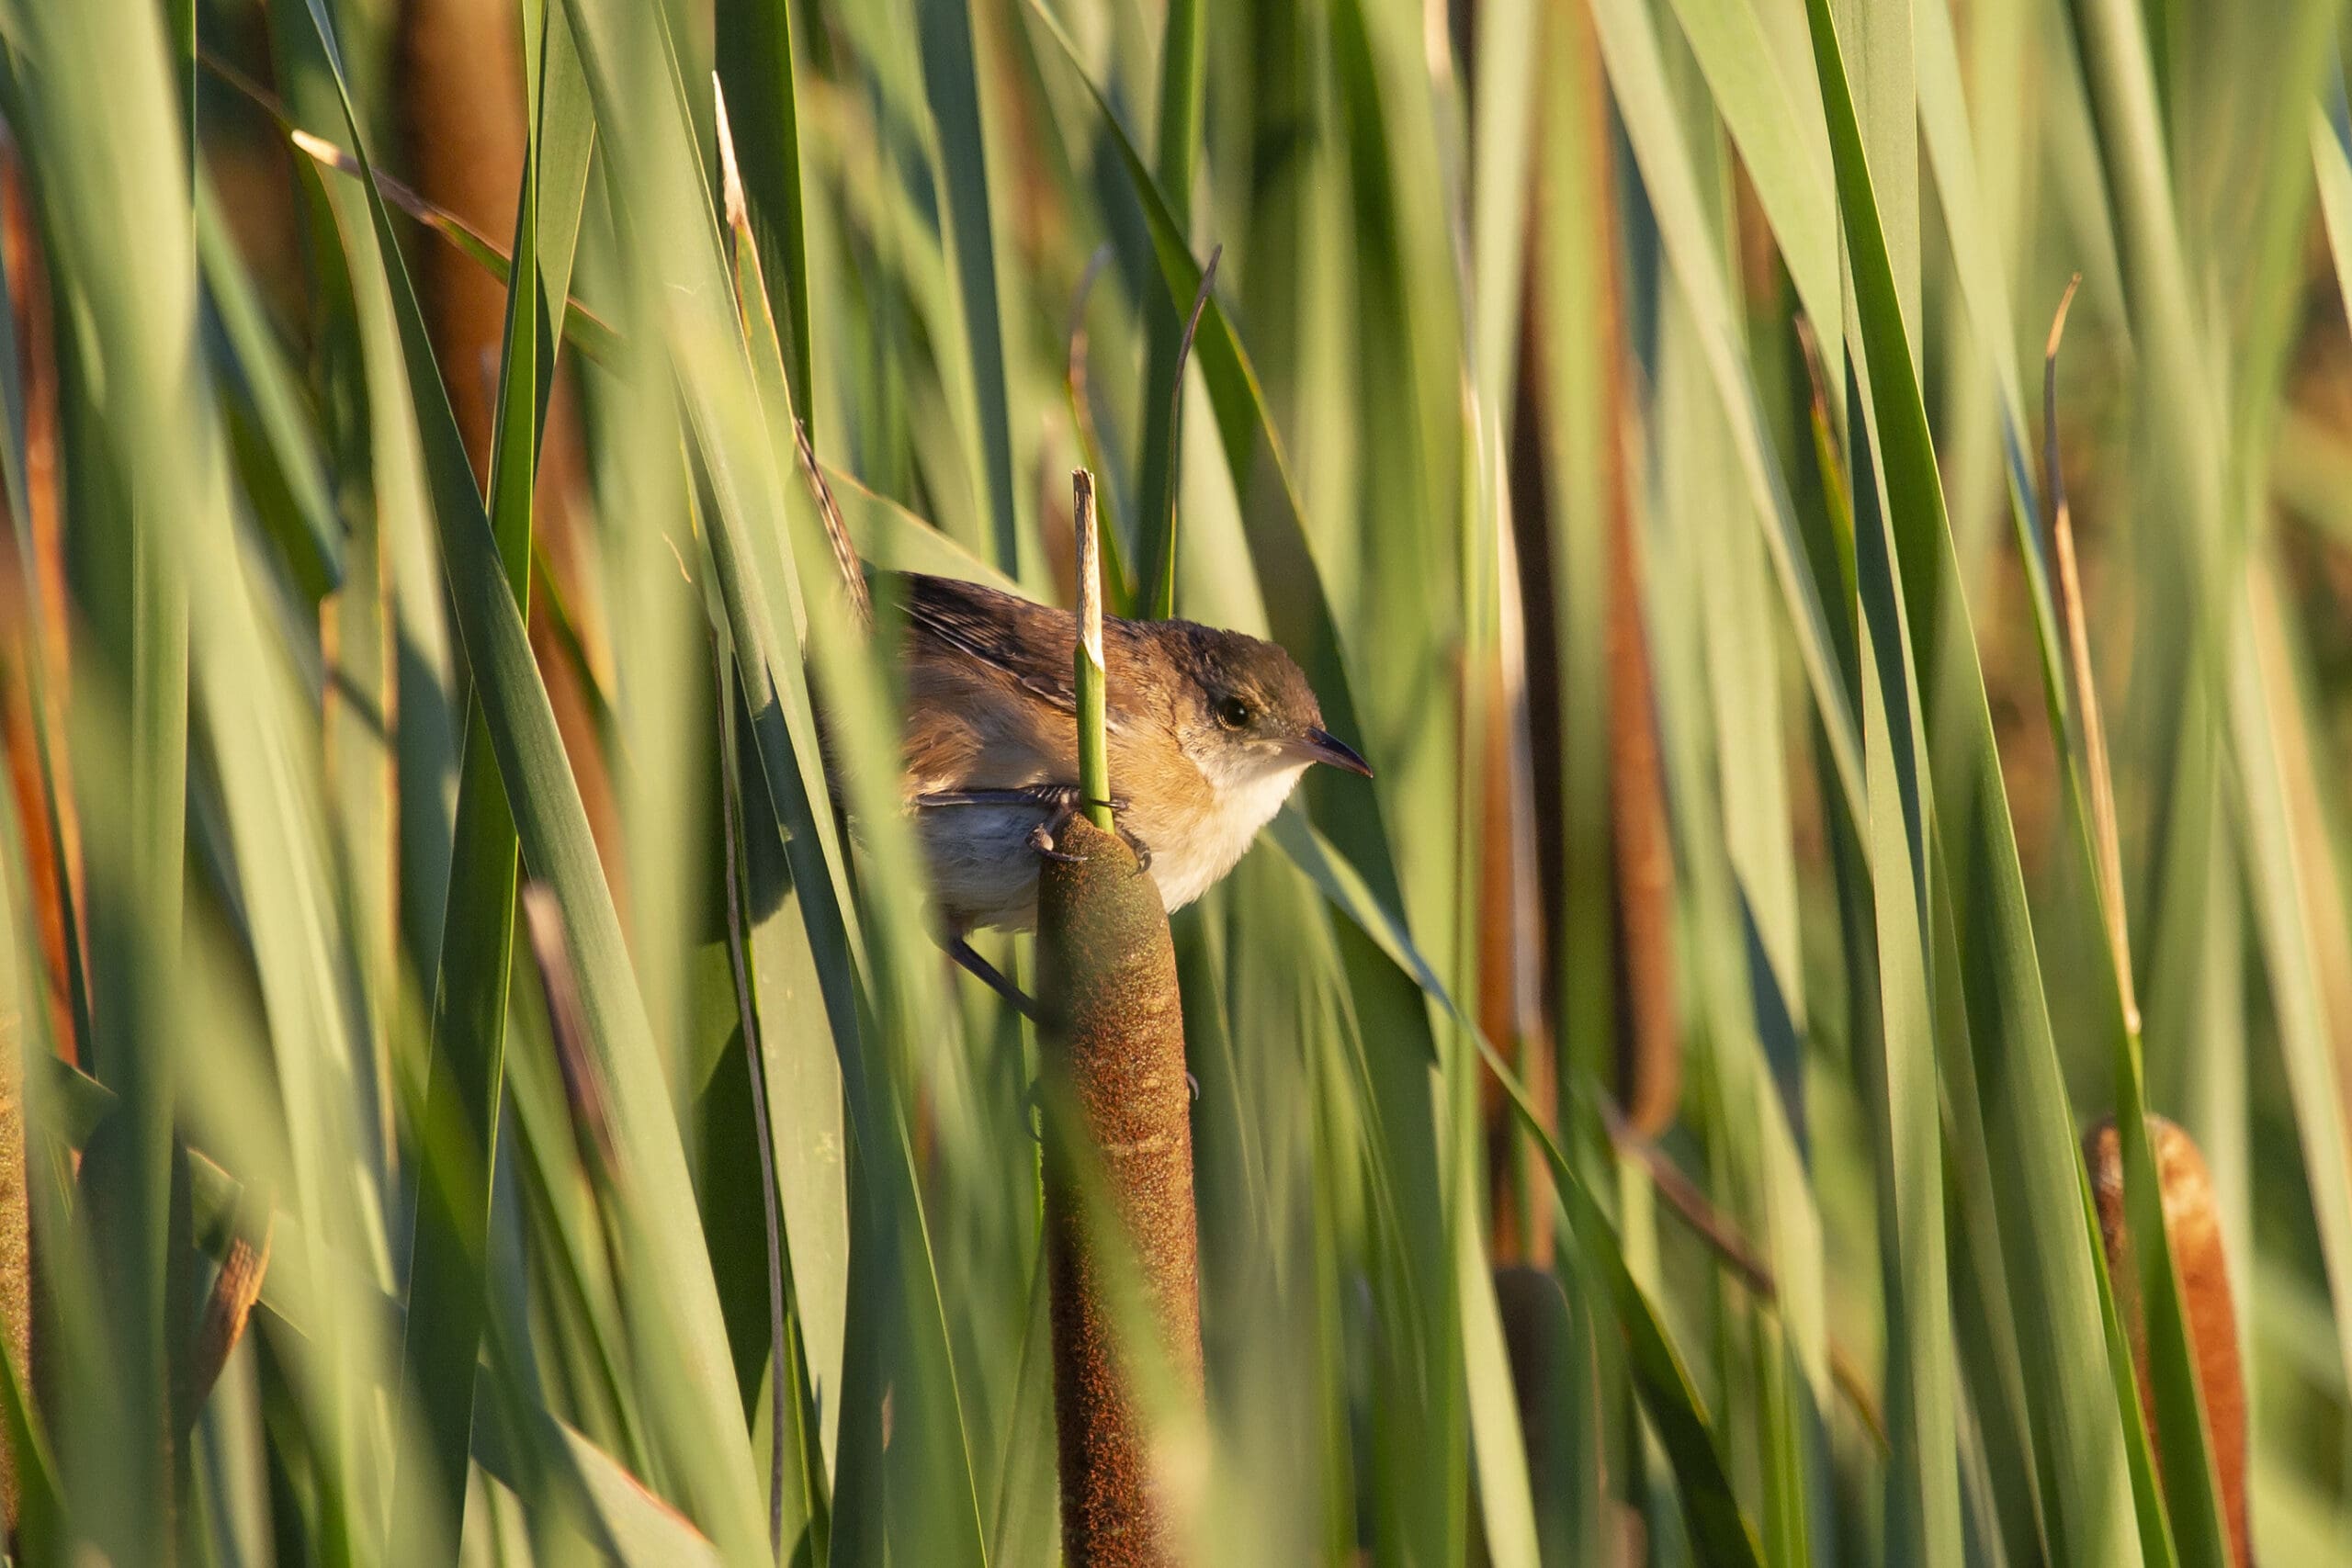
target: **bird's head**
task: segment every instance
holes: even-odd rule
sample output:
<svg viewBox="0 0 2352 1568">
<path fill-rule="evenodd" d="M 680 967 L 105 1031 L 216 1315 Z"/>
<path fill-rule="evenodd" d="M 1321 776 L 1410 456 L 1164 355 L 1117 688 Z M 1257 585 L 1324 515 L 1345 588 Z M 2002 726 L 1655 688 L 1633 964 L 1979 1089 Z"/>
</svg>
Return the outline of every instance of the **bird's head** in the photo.
<svg viewBox="0 0 2352 1568">
<path fill-rule="evenodd" d="M 1280 646 L 1240 633 L 1179 622 L 1160 623 L 1176 677 L 1175 715 L 1180 739 L 1187 757 L 1219 793 L 1277 787 L 1284 795 L 1305 767 L 1323 761 L 1368 777 L 1373 771 L 1355 750 L 1326 731 L 1318 701 L 1296 662 Z"/>
</svg>

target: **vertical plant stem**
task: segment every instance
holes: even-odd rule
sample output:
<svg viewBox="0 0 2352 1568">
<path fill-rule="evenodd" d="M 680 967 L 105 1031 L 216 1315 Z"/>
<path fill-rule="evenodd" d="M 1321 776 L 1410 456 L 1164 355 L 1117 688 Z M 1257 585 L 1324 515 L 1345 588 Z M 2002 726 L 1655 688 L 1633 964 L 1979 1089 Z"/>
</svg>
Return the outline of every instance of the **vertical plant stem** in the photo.
<svg viewBox="0 0 2352 1568">
<path fill-rule="evenodd" d="M 1172 615 L 1175 535 L 1174 502 L 1181 486 L 1181 415 L 1185 364 L 1193 328 L 1179 328 L 1171 313 L 1154 303 L 1147 312 L 1148 334 L 1144 386 L 1146 415 L 1138 505 L 1146 521 L 1138 530 L 1140 586 L 1148 614 L 1158 619 Z M 1174 0 L 1167 6 L 1153 177 L 1172 208 L 1177 225 L 1189 243 L 1205 85 L 1208 7 L 1198 0 Z M 1152 400 L 1165 395 L 1165 406 Z"/>
<path fill-rule="evenodd" d="M 2057 355 L 2070 307 L 2081 280 L 2078 273 L 2069 283 L 2055 313 L 2046 344 L 2044 386 L 2046 486 L 2050 499 L 2052 544 L 2057 558 L 2061 605 L 2089 788 L 2099 895 L 2128 1033 L 2136 1041 L 2143 1031 L 2132 964 L 2115 798 L 2103 723 L 2096 693 L 2071 514 L 2064 491 L 2058 441 L 2056 389 Z"/>
<path fill-rule="evenodd" d="M 1205 264 L 1170 369 L 1166 473 L 1161 491 L 1147 497 L 1145 502 L 1161 529 L 1156 547 L 1145 547 L 1143 567 L 1150 575 L 1147 587 L 1146 612 L 1151 619 L 1167 619 L 1174 616 L 1177 544 L 1176 505 L 1181 488 L 1182 455 L 1180 450 L 1186 368 L 1204 310 L 1209 300 L 1223 247 L 1216 246 Z"/>
<path fill-rule="evenodd" d="M 1198 1253 L 1182 1016 L 1174 952 L 1158 888 L 1113 829 L 1105 743 L 1102 594 L 1092 475 L 1073 471 L 1080 608 L 1074 660 L 1082 813 L 1059 836 L 1064 855 L 1043 863 L 1039 890 L 1040 966 L 1048 1032 L 1046 1217 L 1065 1558 L 1075 1565 L 1159 1565 L 1177 1562 L 1177 1534 L 1153 1471 L 1152 1419 L 1201 1413 L 1202 1376 Z"/>
<path fill-rule="evenodd" d="M 719 720 L 723 736 L 721 818 L 729 965 L 750 1081 L 751 1105 L 762 1185 L 769 1310 L 771 1440 L 768 1524 L 771 1555 L 780 1557 L 783 1533 L 787 1382 L 786 1376 L 786 1335 L 782 1247 L 773 1137 L 766 1097 L 765 1071 L 757 1017 L 751 995 L 738 827 L 741 807 L 732 713 L 732 688 L 725 661 L 714 639 L 711 650 L 715 689 L 720 705 Z"/>
<path fill-rule="evenodd" d="M 1676 1119 L 1680 1098 L 1681 1065 L 1674 996 L 1672 934 L 1673 874 L 1646 633 L 1643 621 L 1639 525 L 1629 507 L 1618 507 L 1610 522 L 1607 643 L 1611 838 L 1618 923 L 1619 992 L 1624 1002 L 1618 1022 L 1618 1093 L 1630 1123 L 1643 1137 L 1657 1137 Z"/>
<path fill-rule="evenodd" d="M 1085 814 L 1096 826 L 1108 831 L 1113 829 L 1105 733 L 1105 677 L 1102 649 L 1102 615 L 1099 556 L 1099 535 L 1092 475 L 1080 468 L 1072 475 L 1076 532 L 1080 630 L 1073 656 L 1079 736 L 1079 779 Z"/>
</svg>

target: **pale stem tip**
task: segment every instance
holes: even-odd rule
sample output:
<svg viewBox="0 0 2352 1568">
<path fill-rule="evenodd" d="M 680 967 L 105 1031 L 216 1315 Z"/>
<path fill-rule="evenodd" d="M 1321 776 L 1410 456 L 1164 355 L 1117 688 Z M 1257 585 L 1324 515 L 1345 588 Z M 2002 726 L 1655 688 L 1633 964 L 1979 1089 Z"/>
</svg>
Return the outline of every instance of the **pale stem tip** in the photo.
<svg viewBox="0 0 2352 1568">
<path fill-rule="evenodd" d="M 721 164 L 723 202 L 726 220 L 731 229 L 741 231 L 748 226 L 748 211 L 740 174 L 724 94 L 718 72 L 712 72 L 717 141 Z"/>
</svg>

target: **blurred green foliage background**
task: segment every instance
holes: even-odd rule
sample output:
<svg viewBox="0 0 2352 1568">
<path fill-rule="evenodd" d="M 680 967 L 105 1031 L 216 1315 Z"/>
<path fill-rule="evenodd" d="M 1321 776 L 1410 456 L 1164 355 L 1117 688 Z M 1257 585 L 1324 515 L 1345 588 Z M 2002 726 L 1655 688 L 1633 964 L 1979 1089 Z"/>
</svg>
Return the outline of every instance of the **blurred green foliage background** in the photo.
<svg viewBox="0 0 2352 1568">
<path fill-rule="evenodd" d="M 894 676 L 847 617 L 811 482 L 822 476 L 867 559 L 1070 596 L 1069 469 L 1099 476 L 1113 604 L 1274 635 L 1379 778 L 1315 778 L 1226 884 L 1174 920 L 1192 1066 L 1208 1412 L 1155 1427 L 1160 1486 L 1198 1563 L 2240 1563 L 2239 1518 L 2271 1563 L 2343 1556 L 2352 1463 L 2352 945 L 2343 778 L 2352 735 L 2352 141 L 2335 5 L 2280 0 L 0 0 L 0 743 L 6 750 L 7 1136 L 0 1136 L 0 1308 L 20 1562 L 1051 1563 L 1058 1553 L 1030 1027 L 940 957 L 897 794 Z M 2143 1106 L 2201 1147 L 2230 1288 L 2172 1268 Z M 2132 1247 L 2111 1273 L 2077 1140 L 2111 1111 Z M 2243 1352 L 2244 1454 L 2198 1345 Z M 2054 553 L 2054 464 L 2081 543 L 2078 595 Z M 2074 276 L 2073 329 L 2045 387 L 2045 334 Z"/>
</svg>

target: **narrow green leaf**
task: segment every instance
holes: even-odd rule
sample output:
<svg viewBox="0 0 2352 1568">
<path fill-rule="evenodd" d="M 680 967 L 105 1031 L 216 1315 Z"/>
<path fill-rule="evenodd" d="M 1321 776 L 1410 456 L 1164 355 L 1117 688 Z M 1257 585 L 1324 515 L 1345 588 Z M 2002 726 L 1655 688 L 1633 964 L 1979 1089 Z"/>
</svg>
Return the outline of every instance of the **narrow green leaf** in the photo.
<svg viewBox="0 0 2352 1568">
<path fill-rule="evenodd" d="M 809 285 L 791 6 L 776 0 L 727 0 L 716 6 L 716 57 L 756 244 L 772 276 L 767 285 L 770 306 L 784 327 L 783 343 L 795 406 L 813 435 L 816 429 Z"/>
<path fill-rule="evenodd" d="M 1998 1066 L 2007 1089 L 1985 1102 L 1984 1122 L 2018 1320 L 2054 1553 L 2070 1558 L 2130 1552 L 2134 1537 L 2122 1427 L 2108 1380 L 2085 1375 L 2107 1356 L 2095 1242 L 2085 1212 L 2048 1196 L 2084 1186 L 2071 1110 L 2056 1056 L 1991 722 L 1964 602 L 1903 308 L 1828 0 L 1808 0 L 1808 15 L 1833 151 L 1887 511 L 1884 525 L 1913 666 L 1883 676 L 1940 704 L 1926 712 L 1928 755 L 1956 757 L 1957 769 L 1935 775 L 1934 823 L 1951 825 L 1951 883 L 1958 894 L 1959 976 L 1932 977 L 1939 989 L 1957 986 L 1966 996 L 1969 1039 Z M 1933 678 L 1947 658 L 1959 666 L 1954 680 Z"/>
<path fill-rule="evenodd" d="M 62 318 L 75 321 L 73 382 L 58 377 L 62 448 L 80 460 L 80 492 L 65 497 L 85 558 L 76 584 L 95 660 L 78 666 L 77 814 L 85 826 L 96 1070 L 123 1100 L 111 1133 L 83 1162 L 76 1222 L 87 1236 L 104 1293 L 81 1302 L 118 1381 L 57 1413 L 62 1472 L 96 1550 L 127 1562 L 164 1550 L 175 1506 L 170 1397 L 185 1343 L 175 1330 L 172 1190 L 181 1089 L 167 1032 L 181 973 L 191 675 L 191 592 L 202 581 L 191 536 L 232 551 L 217 414 L 200 374 L 196 254 L 189 206 L 187 126 L 158 16 L 148 7 L 100 6 L 18 15 L 22 53 L 8 60 L 11 118 L 24 138 Z M 137 101 L 109 106 L 118 90 Z"/>
<path fill-rule="evenodd" d="M 400 1388 L 422 1401 L 428 1469 L 405 1464 L 396 1475 L 390 1540 L 394 1559 L 436 1555 L 458 1545 L 475 1412 L 474 1368 L 488 1303 L 487 1226 L 497 1167 L 516 888 L 517 837 L 479 693 L 470 694 L 421 1122 L 434 1158 L 421 1174 Z M 592 140 L 579 62 L 560 13 L 541 13 L 543 32 L 532 33 L 526 12 L 523 52 L 537 118 L 525 163 L 516 218 L 490 473 L 491 520 L 505 580 L 518 609 L 528 603 L 538 452 Z"/>
<path fill-rule="evenodd" d="M 1489 1069 L 1504 1086 L 1520 1129 L 1542 1149 L 1580 1249 L 1583 1267 L 1593 1274 L 1614 1307 L 1642 1404 L 1674 1469 L 1693 1541 L 1703 1562 L 1730 1568 L 1764 1562 L 1754 1531 L 1739 1506 L 1713 1427 L 1660 1317 L 1626 1264 L 1622 1241 L 1586 1183 L 1544 1125 L 1536 1108 L 1506 1064 L 1483 1040 L 1480 1044 Z"/>
<path fill-rule="evenodd" d="M 734 1404 L 724 1333 L 674 1120 L 645 1010 L 579 795 L 481 497 L 476 493 L 384 203 L 369 178 L 370 211 L 390 277 L 458 623 L 489 728 L 526 865 L 553 889 L 575 966 L 597 1068 L 610 1087 L 615 1132 L 634 1188 L 617 1216 L 642 1268 L 620 1280 L 637 1339 L 675 1357 L 678 1375 L 639 1383 L 680 1485 L 723 1549 L 750 1552 L 763 1535 L 746 1431 Z M 313 24 L 333 60 L 333 31 L 318 0 L 310 0 Z M 364 171 L 369 161 L 345 89 L 346 128 Z"/>
<path fill-rule="evenodd" d="M 982 87 L 970 0 L 912 0 L 923 70 L 935 127 L 935 163 L 944 200 L 942 217 L 953 255 L 975 418 L 970 428 L 978 444 L 978 479 L 995 564 L 1011 576 L 1024 577 L 1024 561 L 1035 558 L 1035 541 L 1024 543 L 1018 530 L 1005 337 L 1000 309 L 997 247 L 981 100 Z"/>
<path fill-rule="evenodd" d="M 2312 111 L 2310 139 L 2321 208 L 2341 299 L 2352 300 L 2352 99 L 2348 99 L 2340 62 L 2333 73 L 2324 101 Z"/>
<path fill-rule="evenodd" d="M 257 427 L 259 451 L 288 506 L 261 508 L 264 522 L 271 525 L 298 581 L 314 599 L 333 591 L 344 579 L 343 535 L 310 423 L 300 406 L 293 375 L 273 336 L 251 280 L 224 228 L 218 198 L 209 179 L 199 182 L 195 211 L 198 255 L 206 288 L 230 351 L 238 389 Z"/>
<path fill-rule="evenodd" d="M 1777 460 L 1752 377 L 1739 349 L 1734 298 L 1711 243 L 1697 183 L 1670 105 L 1654 26 L 1646 10 L 1625 0 L 1590 0 L 1611 85 L 1682 298 L 1690 307 L 1757 514 L 1766 525 L 1765 538 L 1796 636 L 1803 666 L 1827 737 L 1844 809 L 1858 822 L 1866 816 L 1854 698 L 1842 679 L 1822 590 L 1806 569 L 1807 556 L 1786 480 Z"/>
<path fill-rule="evenodd" d="M 1894 1450 L 1887 1480 L 1887 1552 L 1894 1561 L 1958 1564 L 1962 1555 L 1952 1358 L 1928 942 L 1929 803 L 1926 788 L 1923 731 L 1903 609 L 1894 581 L 1890 529 L 1863 523 L 1857 528 L 1857 559 L 1868 655 L 1863 661 L 1864 729 L 1870 795 L 1869 851 L 1875 910 L 1883 1056 L 1869 1076 L 1879 1179 L 1881 1251 L 1889 1333 L 1888 1416 Z"/>
<path fill-rule="evenodd" d="M 1144 306 L 1148 345 L 1140 399 L 1144 421 L 1138 491 L 1137 560 L 1141 568 L 1140 598 L 1152 618 L 1173 615 L 1177 526 L 1175 514 L 1182 465 L 1177 446 L 1186 360 L 1180 344 L 1189 334 L 1180 303 L 1153 293 Z M 1189 251 L 1194 177 L 1199 156 L 1205 82 L 1208 8 L 1203 0 L 1170 0 L 1161 44 L 1158 129 L 1153 170 L 1158 188 L 1167 194 Z"/>
</svg>

